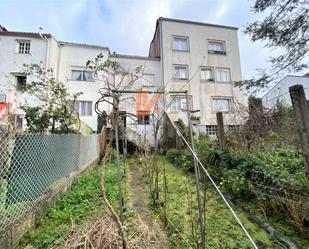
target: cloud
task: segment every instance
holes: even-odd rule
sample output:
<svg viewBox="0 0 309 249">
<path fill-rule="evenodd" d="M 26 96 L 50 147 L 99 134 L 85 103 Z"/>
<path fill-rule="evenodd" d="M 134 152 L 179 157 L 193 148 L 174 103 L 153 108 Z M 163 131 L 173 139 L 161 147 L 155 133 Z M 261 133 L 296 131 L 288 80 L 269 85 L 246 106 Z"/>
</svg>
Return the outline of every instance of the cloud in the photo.
<svg viewBox="0 0 309 249">
<path fill-rule="evenodd" d="M 59 40 L 102 45 L 110 47 L 111 51 L 128 54 L 147 55 L 149 47 L 155 28 L 157 18 L 161 16 L 235 26 L 240 28 L 238 35 L 240 48 L 243 78 L 249 78 L 257 74 L 256 68 L 269 67 L 266 61 L 270 51 L 264 48 L 262 43 L 252 43 L 248 37 L 242 32 L 246 23 L 250 22 L 259 18 L 249 10 L 254 1 L 234 0 L 225 1 L 209 0 L 68 0 L 64 1 L 56 0 L 43 1 L 37 0 L 22 1 L 18 0 L 0 0 L 0 23 L 10 30 L 27 31 L 38 31 L 38 27 L 43 27 L 45 32 L 50 32 Z"/>
</svg>

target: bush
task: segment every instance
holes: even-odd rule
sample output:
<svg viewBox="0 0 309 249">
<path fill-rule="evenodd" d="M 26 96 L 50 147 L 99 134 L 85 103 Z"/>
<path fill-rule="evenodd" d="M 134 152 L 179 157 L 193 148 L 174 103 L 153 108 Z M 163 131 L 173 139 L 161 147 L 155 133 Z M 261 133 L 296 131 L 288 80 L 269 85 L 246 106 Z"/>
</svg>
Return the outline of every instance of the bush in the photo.
<svg viewBox="0 0 309 249">
<path fill-rule="evenodd" d="M 191 153 L 189 151 L 185 150 L 184 150 L 171 149 L 166 152 L 166 157 L 170 162 L 187 171 L 193 172 L 192 171 L 194 170 L 193 166 L 193 162 Z"/>
</svg>

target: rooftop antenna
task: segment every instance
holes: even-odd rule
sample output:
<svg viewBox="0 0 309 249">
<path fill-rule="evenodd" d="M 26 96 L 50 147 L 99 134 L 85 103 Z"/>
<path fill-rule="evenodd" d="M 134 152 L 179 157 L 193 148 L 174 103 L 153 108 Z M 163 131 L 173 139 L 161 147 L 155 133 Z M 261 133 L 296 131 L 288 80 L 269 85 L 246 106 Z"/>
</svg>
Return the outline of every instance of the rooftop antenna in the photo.
<svg viewBox="0 0 309 249">
<path fill-rule="evenodd" d="M 46 38 L 44 38 L 43 33 L 43 29 L 44 28 L 40 27 L 38 28 L 38 32 L 40 36 L 44 41 Z"/>
</svg>

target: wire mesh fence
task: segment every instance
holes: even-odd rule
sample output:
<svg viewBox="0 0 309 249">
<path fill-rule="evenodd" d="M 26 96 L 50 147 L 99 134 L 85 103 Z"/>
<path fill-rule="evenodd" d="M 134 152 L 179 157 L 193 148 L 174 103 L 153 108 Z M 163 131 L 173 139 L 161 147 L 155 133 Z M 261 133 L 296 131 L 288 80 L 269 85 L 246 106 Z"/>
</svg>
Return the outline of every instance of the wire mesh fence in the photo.
<svg viewBox="0 0 309 249">
<path fill-rule="evenodd" d="M 38 207 L 41 201 L 57 193 L 63 187 L 63 183 L 67 181 L 69 177 L 85 168 L 98 157 L 99 153 L 98 135 L 83 136 L 76 134 L 52 134 L 48 135 L 44 134 L 16 134 L 0 131 L 0 237 L 19 220 L 26 216 Z"/>
</svg>

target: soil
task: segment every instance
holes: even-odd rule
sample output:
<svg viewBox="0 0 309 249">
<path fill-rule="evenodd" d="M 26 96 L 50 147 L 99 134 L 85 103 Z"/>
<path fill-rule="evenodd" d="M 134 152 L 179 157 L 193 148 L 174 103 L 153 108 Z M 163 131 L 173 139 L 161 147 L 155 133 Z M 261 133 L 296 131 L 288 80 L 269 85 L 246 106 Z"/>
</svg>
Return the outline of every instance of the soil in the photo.
<svg viewBox="0 0 309 249">
<path fill-rule="evenodd" d="M 144 223 L 150 228 L 154 230 L 158 234 L 157 239 L 154 243 L 152 249 L 169 249 L 169 244 L 166 235 L 156 220 L 152 212 L 148 206 L 149 200 L 148 187 L 146 183 L 144 182 L 142 170 L 138 165 L 130 164 L 128 168 L 128 180 L 130 203 L 129 201 L 130 208 L 138 214 L 143 223 Z"/>
</svg>

